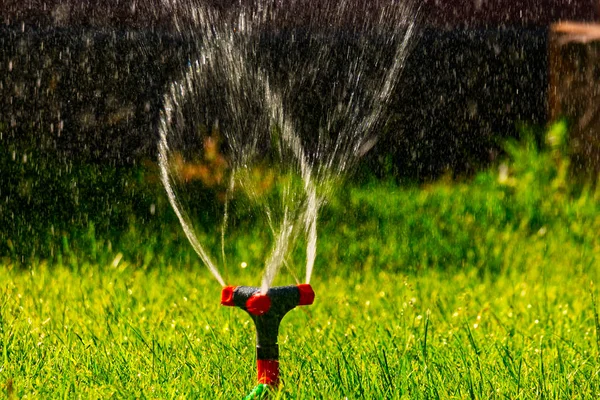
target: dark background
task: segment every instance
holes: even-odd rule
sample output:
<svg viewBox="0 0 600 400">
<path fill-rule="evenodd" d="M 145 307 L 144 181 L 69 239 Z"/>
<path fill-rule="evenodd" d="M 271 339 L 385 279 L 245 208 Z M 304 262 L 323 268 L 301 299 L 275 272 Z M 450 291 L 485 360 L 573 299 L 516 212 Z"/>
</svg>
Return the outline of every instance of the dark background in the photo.
<svg viewBox="0 0 600 400">
<path fill-rule="evenodd" d="M 156 157 L 158 117 L 165 88 L 194 56 L 194 44 L 173 33 L 170 10 L 156 1 L 25 1 L 0 2 L 0 217 L 0 254 L 16 258 L 49 257 L 63 250 L 77 230 L 88 232 L 85 237 L 115 232 L 117 237 L 137 218 L 138 223 L 170 215 L 165 201 L 160 208 L 150 186 L 158 187 L 154 170 L 146 168 Z M 422 4 L 420 30 L 391 105 L 390 117 L 381 140 L 364 158 L 354 179 L 389 178 L 420 183 L 443 175 L 468 176 L 498 158 L 504 139 L 519 135 L 518 123 L 543 125 L 547 123 L 548 29 L 551 22 L 567 19 L 585 21 L 598 20 L 598 4 L 593 1 L 427 1 Z"/>
<path fill-rule="evenodd" d="M 545 26 L 559 20 L 596 21 L 600 14 L 600 6 L 598 0 L 425 0 L 418 3 L 427 25 L 442 28 L 471 27 L 481 26 L 496 27 L 503 25 L 510 26 Z M 91 0 L 3 0 L 2 5 L 2 18 L 5 24 L 25 22 L 36 25 L 45 24 L 59 26 L 109 26 L 125 28 L 168 28 L 177 6 L 161 0 L 105 0 L 101 1 Z M 197 3 L 210 5 L 214 7 L 227 8 L 238 0 L 204 0 Z"/>
<path fill-rule="evenodd" d="M 171 32 L 173 10 L 156 1 L 74 1 L 14 1 L 4 3 L 0 39 L 0 123 L 3 145 L 35 146 L 58 156 L 121 165 L 155 157 L 157 119 L 165 86 L 193 56 L 193 45 Z M 379 175 L 390 173 L 419 180 L 434 178 L 448 171 L 458 174 L 474 170 L 494 160 L 501 148 L 501 139 L 516 134 L 515 123 L 545 124 L 546 114 L 548 24 L 564 19 L 593 20 L 599 16 L 596 1 L 440 1 L 428 0 L 421 4 L 421 27 L 418 40 L 410 55 L 392 107 L 392 117 L 383 140 L 366 159 L 362 167 Z M 212 0 L 207 3 L 225 8 L 232 2 Z"/>
</svg>

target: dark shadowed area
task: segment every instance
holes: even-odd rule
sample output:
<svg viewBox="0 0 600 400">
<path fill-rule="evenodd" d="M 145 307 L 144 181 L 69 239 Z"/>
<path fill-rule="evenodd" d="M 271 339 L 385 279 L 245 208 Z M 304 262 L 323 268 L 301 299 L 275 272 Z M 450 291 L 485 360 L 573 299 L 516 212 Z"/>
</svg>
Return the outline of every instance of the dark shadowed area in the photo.
<svg viewBox="0 0 600 400">
<path fill-rule="evenodd" d="M 0 88 L 0 122 L 4 139 L 25 143 L 34 141 L 36 145 L 63 156 L 130 164 L 155 155 L 156 123 L 165 85 L 177 77 L 186 64 L 198 57 L 188 39 L 174 34 L 173 25 L 189 23 L 190 13 L 181 11 L 191 3 L 171 1 L 103 1 L 12 2 L 6 6 L 0 33 L 0 70 L 3 76 Z M 395 173 L 421 178 L 431 177 L 448 170 L 469 171 L 493 159 L 498 151 L 496 138 L 514 135 L 514 121 L 544 123 L 546 118 L 547 24 L 564 19 L 589 20 L 596 18 L 598 10 L 593 1 L 567 3 L 563 1 L 460 1 L 436 2 L 431 0 L 421 4 L 421 36 L 411 53 L 393 104 L 395 116 L 387 129 L 387 141 L 379 146 L 379 152 L 370 155 L 369 168 L 388 170 L 390 161 L 395 165 Z M 225 11 L 232 3 L 226 1 L 199 2 Z M 387 158 L 387 168 L 380 167 L 382 157 Z"/>
</svg>

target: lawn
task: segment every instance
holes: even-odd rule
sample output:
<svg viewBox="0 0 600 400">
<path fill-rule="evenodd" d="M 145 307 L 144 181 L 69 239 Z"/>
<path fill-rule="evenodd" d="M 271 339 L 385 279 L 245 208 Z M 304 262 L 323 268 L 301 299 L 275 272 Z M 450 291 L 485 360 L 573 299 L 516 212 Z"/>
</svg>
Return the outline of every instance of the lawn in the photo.
<svg viewBox="0 0 600 400">
<path fill-rule="evenodd" d="M 429 270 L 412 273 L 352 273 L 341 279 L 329 274 L 312 282 L 318 297 L 313 306 L 294 309 L 284 320 L 280 333 L 283 385 L 278 393 L 281 398 L 592 398 L 600 392 L 598 332 L 594 282 L 598 282 L 598 264 L 573 268 L 554 264 L 549 255 L 525 272 L 510 272 L 484 279 L 473 269 L 452 273 Z M 26 271 L 1 268 L 1 377 L 10 398 L 122 398 L 241 398 L 253 388 L 255 381 L 253 324 L 243 311 L 219 306 L 220 288 L 203 269 L 179 269 L 162 266 L 143 270 L 122 260 L 111 265 L 84 265 L 76 272 L 72 268 L 38 265 Z"/>
<path fill-rule="evenodd" d="M 600 190 L 570 178 L 568 158 L 557 145 L 539 145 L 527 139 L 507 145 L 507 160 L 465 181 L 444 181 L 418 186 L 375 181 L 350 184 L 332 199 L 321 215 L 318 258 L 312 283 L 317 296 L 314 305 L 293 310 L 282 322 L 280 338 L 282 384 L 272 398 L 340 399 L 377 398 L 595 398 L 600 391 L 600 323 L 598 319 L 598 285 L 600 281 Z M 134 220 L 119 242 L 102 241 L 93 230 L 64 237 L 51 263 L 36 258 L 24 263 L 5 257 L 0 273 L 0 384 L 8 398 L 242 398 L 255 386 L 254 331 L 251 320 L 242 310 L 219 306 L 221 288 L 194 256 L 171 222 L 172 229 L 160 229 Z M 260 264 L 260 232 L 251 230 L 233 236 L 236 263 Z M 255 270 L 231 266 L 226 278 L 230 284 L 258 284 Z M 282 275 L 278 284 L 294 283 L 290 277 Z"/>
</svg>

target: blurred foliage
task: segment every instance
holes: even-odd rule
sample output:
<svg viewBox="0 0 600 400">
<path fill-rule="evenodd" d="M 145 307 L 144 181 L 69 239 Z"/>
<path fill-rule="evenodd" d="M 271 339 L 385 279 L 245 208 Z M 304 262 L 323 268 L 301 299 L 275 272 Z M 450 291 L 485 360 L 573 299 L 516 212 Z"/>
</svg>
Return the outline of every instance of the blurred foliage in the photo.
<svg viewBox="0 0 600 400">
<path fill-rule="evenodd" d="M 521 141 L 512 140 L 506 143 L 507 159 L 496 167 L 480 173 L 470 182 L 441 181 L 420 187 L 399 188 L 394 182 L 387 185 L 376 183 L 346 192 L 328 209 L 325 221 L 335 218 L 335 222 L 322 224 L 322 229 L 335 240 L 326 238 L 320 242 L 320 252 L 355 268 L 368 268 L 374 265 L 384 265 L 391 270 L 413 270 L 433 267 L 447 269 L 473 266 L 483 273 L 517 268 L 525 270 L 531 261 L 551 252 L 559 259 L 583 259 L 592 264 L 600 254 L 600 241 L 597 234 L 600 229 L 600 190 L 592 182 L 583 184 L 569 174 L 569 160 L 566 150 L 566 122 L 560 121 L 549 128 L 538 141 L 533 130 L 523 128 Z"/>
<path fill-rule="evenodd" d="M 548 259 L 577 258 L 583 263 L 594 263 L 600 252 L 600 245 L 597 233 L 600 229 L 600 189 L 592 182 L 581 182 L 570 175 L 566 123 L 561 121 L 540 132 L 522 127 L 520 140 L 510 140 L 505 144 L 506 160 L 466 181 L 444 179 L 425 185 L 399 186 L 396 182 L 372 180 L 359 186 L 349 185 L 332 197 L 321 213 L 316 270 L 333 270 L 332 263 L 346 271 L 380 269 L 395 271 L 431 268 L 450 269 L 471 266 L 484 273 L 516 268 L 525 269 L 531 261 L 542 254 Z M 105 165 L 82 165 L 54 160 L 50 155 L 12 148 L 1 154 L 0 195 L 0 223 L 7 228 L 0 231 L 0 255 L 25 264 L 32 258 L 76 266 L 86 259 L 108 266 L 118 256 L 144 267 L 159 263 L 174 265 L 199 265 L 199 260 L 189 245 L 167 200 L 159 180 L 142 167 L 121 169 Z M 271 237 L 259 209 L 241 206 L 230 210 L 235 228 L 227 231 L 225 252 L 236 266 L 243 262 L 260 267 L 268 255 Z M 215 201 L 215 186 L 198 186 L 199 199 L 193 214 L 200 228 L 199 237 L 212 254 L 220 254 L 220 224 L 222 205 Z M 303 251 L 296 251 L 289 262 L 295 265 L 304 264 Z M 278 184 L 271 182 L 269 191 L 278 190 Z M 257 275 L 248 269 L 248 277 Z"/>
<path fill-rule="evenodd" d="M 141 168 L 119 168 L 103 164 L 80 164 L 70 159 L 57 158 L 53 153 L 19 145 L 8 145 L 0 153 L 0 227 L 0 256 L 7 256 L 25 263 L 31 258 L 41 258 L 53 260 L 76 251 L 92 258 L 97 256 L 100 237 L 103 246 L 110 249 L 114 240 L 130 226 L 132 220 L 147 220 L 151 218 L 155 200 L 154 188 L 144 186 L 144 174 Z"/>
</svg>

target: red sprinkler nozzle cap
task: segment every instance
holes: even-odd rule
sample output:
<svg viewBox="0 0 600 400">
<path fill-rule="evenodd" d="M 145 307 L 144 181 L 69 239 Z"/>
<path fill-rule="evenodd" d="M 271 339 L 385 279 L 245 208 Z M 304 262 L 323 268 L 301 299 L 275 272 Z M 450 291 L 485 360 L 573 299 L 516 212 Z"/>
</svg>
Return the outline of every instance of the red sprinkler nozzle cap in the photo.
<svg viewBox="0 0 600 400">
<path fill-rule="evenodd" d="M 234 299 L 234 291 L 236 287 L 232 286 L 227 286 L 222 289 L 221 298 L 221 305 L 228 306 L 235 306 Z"/>
<path fill-rule="evenodd" d="M 262 315 L 269 311 L 271 304 L 271 300 L 268 296 L 264 294 L 256 293 L 247 300 L 246 304 L 246 308 L 249 313 L 253 315 Z"/>
<path fill-rule="evenodd" d="M 315 294 L 310 284 L 298 284 L 297 287 L 299 291 L 300 296 L 298 305 L 302 306 L 303 305 L 309 305 L 313 304 L 315 298 Z"/>
</svg>

